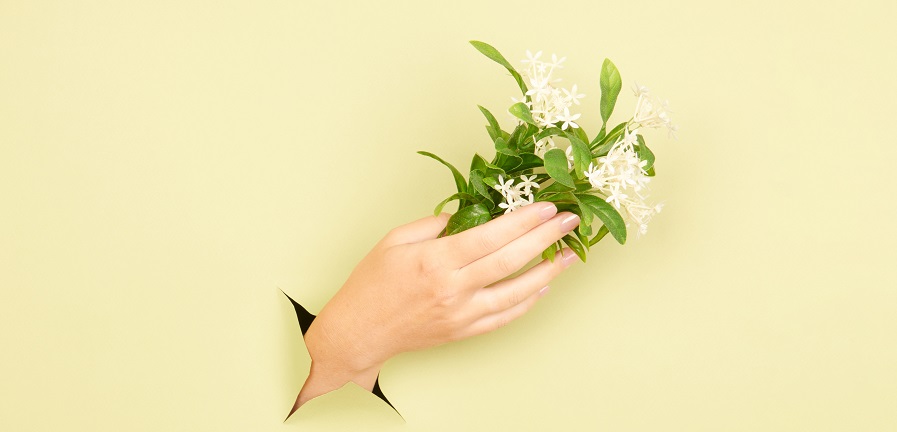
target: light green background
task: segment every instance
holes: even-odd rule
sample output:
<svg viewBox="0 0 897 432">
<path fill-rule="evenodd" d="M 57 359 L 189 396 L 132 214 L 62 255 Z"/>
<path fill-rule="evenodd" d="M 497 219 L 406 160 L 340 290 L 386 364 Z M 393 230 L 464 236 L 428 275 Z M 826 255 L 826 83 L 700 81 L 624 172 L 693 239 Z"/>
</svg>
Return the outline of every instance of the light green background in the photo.
<svg viewBox="0 0 897 432">
<path fill-rule="evenodd" d="M 897 9 L 891 1 L 813 2 L 427 2 L 32 2 L 3 0 L 0 7 L 0 430 L 228 431 L 317 430 L 897 431 L 897 297 L 893 181 Z M 282 423 L 309 366 L 292 310 L 278 287 L 318 311 L 361 258 L 389 228 L 424 215 L 453 188 L 445 169 L 413 152 L 426 148 L 464 167 L 473 151 L 492 154 L 477 103 L 501 114 L 515 94 L 514 81 L 466 43 L 470 39 L 488 40 L 516 62 L 527 48 L 567 55 L 564 78 L 587 93 L 582 124 L 593 133 L 598 127 L 598 70 L 605 56 L 617 63 L 625 83 L 618 114 L 631 111 L 633 79 L 670 99 L 682 132 L 677 142 L 649 133 L 658 160 L 654 196 L 667 202 L 647 236 L 622 248 L 607 240 L 592 252 L 589 264 L 572 267 L 529 315 L 496 333 L 395 358 L 382 370 L 382 387 L 407 420 L 354 385 L 311 402 L 286 424 Z"/>
</svg>

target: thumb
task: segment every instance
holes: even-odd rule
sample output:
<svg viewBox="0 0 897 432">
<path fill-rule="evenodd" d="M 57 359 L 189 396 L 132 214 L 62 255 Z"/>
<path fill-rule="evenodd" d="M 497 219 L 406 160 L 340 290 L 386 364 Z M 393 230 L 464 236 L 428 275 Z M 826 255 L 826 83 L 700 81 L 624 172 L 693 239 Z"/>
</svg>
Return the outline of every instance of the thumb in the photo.
<svg viewBox="0 0 897 432">
<path fill-rule="evenodd" d="M 387 234 L 384 240 L 391 245 L 416 243 L 428 240 L 435 239 L 444 229 L 451 215 L 447 213 L 442 213 L 437 216 L 429 216 L 395 228 Z"/>
</svg>

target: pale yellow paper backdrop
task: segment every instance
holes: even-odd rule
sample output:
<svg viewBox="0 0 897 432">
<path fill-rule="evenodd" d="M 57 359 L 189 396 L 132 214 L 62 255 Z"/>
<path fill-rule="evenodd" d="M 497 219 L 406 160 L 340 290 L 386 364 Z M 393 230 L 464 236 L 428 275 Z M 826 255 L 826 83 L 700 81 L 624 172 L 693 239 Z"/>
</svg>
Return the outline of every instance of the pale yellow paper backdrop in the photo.
<svg viewBox="0 0 897 432">
<path fill-rule="evenodd" d="M 892 163 L 895 157 L 895 5 L 890 1 L 814 2 L 449 2 L 39 2 L 3 0 L 0 7 L 0 431 L 347 430 L 897 431 L 897 293 Z M 309 365 L 292 311 L 279 287 L 318 312 L 363 255 L 389 228 L 424 215 L 453 188 L 448 171 L 413 152 L 426 148 L 464 167 L 473 151 L 492 154 L 477 103 L 502 114 L 516 92 L 512 79 L 466 44 L 469 39 L 488 40 L 516 62 L 527 48 L 567 55 L 564 79 L 585 91 L 583 126 L 594 132 L 598 126 L 598 71 L 604 56 L 614 59 L 625 82 L 617 119 L 633 108 L 633 79 L 670 99 L 681 130 L 678 142 L 650 133 L 658 161 L 654 195 L 668 204 L 645 238 L 621 247 L 606 240 L 590 254 L 590 263 L 569 269 L 530 315 L 493 334 L 395 358 L 382 370 L 381 386 L 405 418 L 354 385 L 313 401 L 288 423 L 281 423 Z"/>
</svg>

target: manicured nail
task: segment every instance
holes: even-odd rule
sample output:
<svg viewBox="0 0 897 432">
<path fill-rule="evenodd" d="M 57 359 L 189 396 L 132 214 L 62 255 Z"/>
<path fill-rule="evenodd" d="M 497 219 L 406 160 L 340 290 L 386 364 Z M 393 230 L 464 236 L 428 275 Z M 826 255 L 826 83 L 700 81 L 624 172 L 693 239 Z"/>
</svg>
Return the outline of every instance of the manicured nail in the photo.
<svg viewBox="0 0 897 432">
<path fill-rule="evenodd" d="M 579 257 L 569 249 L 565 249 L 563 252 L 562 264 L 564 268 L 568 267 L 574 263 Z"/>
<path fill-rule="evenodd" d="M 545 286 L 539 290 L 538 295 L 540 297 L 544 296 L 550 289 L 550 287 L 549 286 Z"/>
<path fill-rule="evenodd" d="M 555 204 L 551 203 L 545 203 L 542 209 L 539 210 L 539 215 L 542 221 L 546 221 L 552 218 L 557 212 L 557 208 Z"/>
<path fill-rule="evenodd" d="M 571 231 L 579 225 L 579 219 L 578 215 L 573 214 L 565 218 L 561 223 L 561 227 L 564 232 L 568 232 Z"/>
</svg>

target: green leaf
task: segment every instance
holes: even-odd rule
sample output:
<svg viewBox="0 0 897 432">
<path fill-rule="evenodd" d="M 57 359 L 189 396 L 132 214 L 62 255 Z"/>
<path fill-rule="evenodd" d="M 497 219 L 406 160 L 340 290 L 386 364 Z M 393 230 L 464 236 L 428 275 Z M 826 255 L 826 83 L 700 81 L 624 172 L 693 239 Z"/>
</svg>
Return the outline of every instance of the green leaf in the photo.
<svg viewBox="0 0 897 432">
<path fill-rule="evenodd" d="M 499 51 L 492 46 L 486 43 L 479 41 L 471 40 L 470 44 L 487 57 L 499 64 L 503 66 L 510 71 L 514 70 L 513 66 L 509 63 Z"/>
<path fill-rule="evenodd" d="M 481 156 L 475 153 L 471 160 L 470 171 L 478 170 L 485 173 L 486 171 L 486 163 L 485 159 Z"/>
<path fill-rule="evenodd" d="M 482 177 L 487 178 L 491 176 L 505 175 L 505 171 L 501 168 L 491 163 L 486 161 L 481 155 L 475 154 L 472 159 L 471 164 L 471 171 L 477 170 L 481 171 L 485 175 Z"/>
<path fill-rule="evenodd" d="M 590 191 L 593 187 L 589 181 L 585 180 L 586 181 L 579 182 L 575 185 L 575 189 L 577 193 Z"/>
<path fill-rule="evenodd" d="M 522 159 L 518 156 L 511 154 L 507 152 L 497 152 L 494 164 L 506 172 L 510 172 L 516 168 L 522 163 Z"/>
<path fill-rule="evenodd" d="M 508 146 L 519 152 L 527 152 L 532 153 L 536 146 L 536 144 L 532 142 L 532 136 L 539 131 L 539 128 L 528 123 L 521 123 L 511 132 L 511 136 L 508 140 Z"/>
<path fill-rule="evenodd" d="M 442 210 L 446 204 L 453 200 L 459 199 L 460 200 L 468 200 L 472 201 L 476 198 L 466 193 L 457 193 L 450 196 L 438 204 L 434 210 L 434 216 L 438 216 L 442 211 Z"/>
<path fill-rule="evenodd" d="M 637 135 L 639 146 L 638 145 L 639 158 L 647 162 L 647 164 L 644 168 L 646 171 L 652 168 L 654 164 L 655 160 L 655 156 L 653 152 L 648 148 L 642 135 Z"/>
<path fill-rule="evenodd" d="M 535 121 L 528 107 L 522 102 L 518 102 L 511 106 L 508 111 L 513 115 L 519 119 L 529 124 L 536 125 Z"/>
<path fill-rule="evenodd" d="M 562 238 L 562 239 L 573 252 L 579 257 L 582 262 L 586 262 L 586 251 L 583 245 L 577 237 L 568 234 Z"/>
<path fill-rule="evenodd" d="M 649 177 L 653 177 L 656 175 L 655 170 L 655 169 L 653 166 L 645 171 L 648 173 L 646 175 Z"/>
<path fill-rule="evenodd" d="M 434 154 L 424 151 L 418 151 L 417 153 L 434 159 L 441 163 L 450 169 L 454 178 L 456 185 L 458 193 L 466 193 L 466 187 L 467 183 L 462 174 L 451 164 L 445 161 L 439 157 Z"/>
<path fill-rule="evenodd" d="M 607 131 L 606 128 L 606 124 L 599 132 L 596 136 L 590 143 L 590 147 L 595 147 L 597 143 L 598 143 L 602 140 L 603 140 L 606 135 Z"/>
<path fill-rule="evenodd" d="M 489 124 L 487 131 L 489 130 L 490 138 L 494 141 L 501 136 L 501 129 L 499 124 L 496 119 L 489 110 L 483 107 L 478 105 L 478 107 L 483 114 L 486 118 Z"/>
<path fill-rule="evenodd" d="M 605 59 L 602 68 L 600 76 L 601 99 L 600 102 L 600 112 L 605 126 L 613 111 L 616 101 L 622 87 L 622 83 L 620 74 L 615 65 L 609 59 Z"/>
<path fill-rule="evenodd" d="M 565 133 L 559 128 L 554 127 L 550 127 L 543 130 L 534 136 L 535 141 L 538 141 L 546 137 L 562 135 Z"/>
<path fill-rule="evenodd" d="M 625 223 L 621 215 L 613 206 L 597 196 L 584 194 L 578 196 L 579 200 L 589 206 L 594 214 L 601 220 L 616 240 L 621 244 L 625 243 L 627 236 Z"/>
<path fill-rule="evenodd" d="M 583 237 L 587 237 L 586 238 L 592 234 L 592 229 L 591 225 L 587 225 L 581 224 L 577 229 L 581 241 Z M 583 240 L 583 244 L 587 244 L 587 240 Z"/>
<path fill-rule="evenodd" d="M 494 145 L 495 143 L 495 150 L 498 152 L 508 151 L 511 154 L 513 154 L 506 140 L 500 137 L 495 140 Z"/>
<path fill-rule="evenodd" d="M 494 141 L 499 137 L 501 136 L 501 133 L 494 130 L 490 125 L 486 125 L 485 128 L 486 129 L 488 134 L 493 141 Z"/>
<path fill-rule="evenodd" d="M 567 137 L 570 142 L 572 147 L 573 163 L 575 173 L 578 179 L 583 179 L 585 171 L 588 170 L 589 165 L 592 161 L 592 155 L 589 146 L 579 138 L 569 133 Z"/>
<path fill-rule="evenodd" d="M 475 204 L 460 209 L 448 220 L 444 235 L 451 235 L 459 233 L 476 226 L 481 225 L 491 220 L 491 213 L 483 203 Z"/>
<path fill-rule="evenodd" d="M 558 203 L 564 203 L 573 204 L 575 208 L 574 212 L 579 213 L 579 202 L 573 194 L 569 192 L 564 192 L 551 195 L 547 197 L 543 197 L 540 201 L 544 201 Z"/>
<path fill-rule="evenodd" d="M 574 195 L 581 210 L 580 218 L 581 216 L 581 222 L 580 226 L 591 226 L 593 222 L 594 215 L 590 205 L 586 203 L 581 199 L 584 197 L 594 197 L 593 195 L 583 194 L 574 194 Z M 590 228 L 588 231 L 591 232 Z M 589 198 L 585 198 L 588 200 Z"/>
<path fill-rule="evenodd" d="M 568 136 L 572 134 L 585 143 L 588 143 L 589 141 L 588 137 L 586 133 L 582 127 L 578 127 L 580 128 L 571 128 L 568 132 Z"/>
<path fill-rule="evenodd" d="M 569 172 L 568 165 L 568 161 L 565 152 L 559 149 L 551 149 L 545 153 L 544 160 L 546 173 L 557 182 L 570 187 L 574 187 L 574 181 Z"/>
<path fill-rule="evenodd" d="M 606 226 L 602 225 L 597 232 L 594 237 L 590 240 L 589 245 L 590 247 L 595 245 L 596 244 L 605 237 L 608 232 L 609 232 Z"/>
<path fill-rule="evenodd" d="M 473 40 L 469 42 L 480 52 L 490 59 L 506 68 L 514 78 L 522 92 L 525 95 L 528 90 L 521 76 L 496 48 L 486 43 Z"/>
<path fill-rule="evenodd" d="M 484 173 L 479 170 L 474 170 L 470 172 L 470 182 L 473 189 L 475 191 L 489 201 L 493 202 L 491 195 L 483 180 L 484 178 Z"/>
<path fill-rule="evenodd" d="M 535 146 L 535 142 L 533 141 L 532 136 L 539 132 L 539 128 L 534 125 L 526 124 L 527 128 L 524 132 L 519 138 L 517 148 L 521 152 L 534 153 Z"/>
<path fill-rule="evenodd" d="M 584 247 L 587 252 L 589 249 L 589 242 L 588 235 L 591 234 L 590 227 L 586 225 L 580 225 L 571 232 L 580 242 Z M 584 227 L 589 229 L 588 234 L 583 234 Z"/>
<path fill-rule="evenodd" d="M 546 187 L 542 188 L 538 191 L 535 198 L 541 200 L 542 197 L 554 194 L 572 191 L 576 188 L 567 186 L 557 182 L 554 182 Z"/>
<path fill-rule="evenodd" d="M 520 124 L 513 130 L 508 139 L 508 146 L 513 149 L 517 149 L 523 138 L 526 133 L 528 124 Z"/>
<path fill-rule="evenodd" d="M 618 137 L 624 133 L 624 129 L 628 122 L 624 122 L 619 124 L 615 127 L 600 141 L 592 145 L 593 153 L 595 157 L 606 155 L 615 142 Z"/>
<path fill-rule="evenodd" d="M 518 171 L 535 168 L 543 166 L 544 162 L 543 160 L 534 154 L 530 153 L 523 153 L 519 155 L 522 161 L 520 165 L 515 168 L 515 171 Z"/>
<path fill-rule="evenodd" d="M 552 245 L 547 248 L 543 251 L 541 255 L 542 259 L 547 259 L 551 262 L 553 262 L 557 251 L 558 249 L 557 243 L 552 243 Z"/>
</svg>

